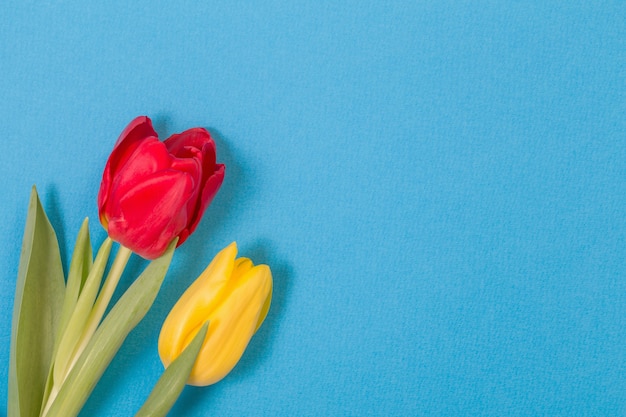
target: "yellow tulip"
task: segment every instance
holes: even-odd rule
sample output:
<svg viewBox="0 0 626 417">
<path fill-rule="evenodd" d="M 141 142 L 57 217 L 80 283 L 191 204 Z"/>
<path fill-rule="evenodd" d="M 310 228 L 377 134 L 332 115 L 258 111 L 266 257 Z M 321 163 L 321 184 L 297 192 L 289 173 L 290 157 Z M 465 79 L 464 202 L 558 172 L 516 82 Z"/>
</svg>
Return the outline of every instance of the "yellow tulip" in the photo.
<svg viewBox="0 0 626 417">
<path fill-rule="evenodd" d="M 226 376 L 238 362 L 253 335 L 263 322 L 269 309 L 272 293 L 272 278 L 270 268 L 266 265 L 254 265 L 249 258 L 236 258 L 238 245 L 234 242 L 219 252 L 206 269 L 185 292 L 174 306 L 165 321 L 159 337 L 158 348 L 161 360 L 166 367 L 181 354 L 184 349 L 192 340 L 204 323 L 209 322 L 209 328 L 202 347 L 192 370 L 188 384 L 199 386 L 214 384 Z"/>
</svg>

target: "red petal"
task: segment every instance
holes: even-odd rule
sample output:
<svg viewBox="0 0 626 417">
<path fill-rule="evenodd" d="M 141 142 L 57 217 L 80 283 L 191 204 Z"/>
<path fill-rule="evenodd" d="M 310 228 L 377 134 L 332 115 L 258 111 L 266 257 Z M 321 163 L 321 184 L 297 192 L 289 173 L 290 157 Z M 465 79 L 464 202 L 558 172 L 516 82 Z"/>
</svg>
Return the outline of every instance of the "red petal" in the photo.
<svg viewBox="0 0 626 417">
<path fill-rule="evenodd" d="M 185 149 L 191 147 L 201 150 L 208 143 L 214 143 L 208 131 L 203 128 L 192 128 L 178 134 L 174 134 L 164 141 L 167 148 L 173 155 L 179 157 L 181 156 L 188 157 L 189 155 Z"/>
<path fill-rule="evenodd" d="M 210 176 L 213 175 L 216 170 L 216 148 L 215 144 L 212 140 L 211 142 L 204 145 L 202 149 L 202 159 L 203 167 L 202 167 L 204 175 L 203 178 L 203 184 L 207 181 Z"/>
<path fill-rule="evenodd" d="M 198 199 L 196 208 L 193 210 L 192 215 L 188 223 L 187 229 L 189 234 L 193 233 L 200 221 L 206 209 L 214 198 L 223 182 L 225 171 L 225 165 L 222 164 L 218 164 L 214 173 L 208 179 L 200 192 L 200 198 Z M 180 239 L 178 244 L 182 243 Z"/>
<path fill-rule="evenodd" d="M 173 159 L 163 144 L 156 137 L 148 137 L 139 142 L 130 156 L 129 154 L 124 164 L 119 165 L 114 177 L 113 184 L 114 188 L 123 187 L 125 184 L 140 181 L 145 177 L 161 171 L 169 169 L 172 165 Z"/>
<path fill-rule="evenodd" d="M 140 141 L 148 137 L 157 137 L 157 133 L 153 129 L 151 121 L 147 116 L 140 116 L 131 121 L 121 134 L 116 143 L 108 159 L 104 170 L 98 197 L 98 206 L 102 216 L 102 210 L 105 205 L 108 198 L 112 181 L 117 174 L 119 167 L 124 165 L 128 159 L 139 145 Z"/>
<path fill-rule="evenodd" d="M 130 189 L 120 198 L 115 206 L 110 205 L 109 215 L 109 235 L 115 240 L 147 259 L 154 259 L 163 253 L 172 239 L 185 229 L 188 216 L 186 208 L 189 199 L 194 196 L 193 179 L 187 174 L 171 170 L 167 170 L 143 179 Z"/>
<path fill-rule="evenodd" d="M 115 148 L 123 142 L 135 140 L 140 139 L 144 137 L 154 136 L 158 136 L 156 132 L 154 131 L 151 120 L 146 116 L 138 116 L 130 122 L 126 128 L 122 132 L 115 145 Z"/>
</svg>

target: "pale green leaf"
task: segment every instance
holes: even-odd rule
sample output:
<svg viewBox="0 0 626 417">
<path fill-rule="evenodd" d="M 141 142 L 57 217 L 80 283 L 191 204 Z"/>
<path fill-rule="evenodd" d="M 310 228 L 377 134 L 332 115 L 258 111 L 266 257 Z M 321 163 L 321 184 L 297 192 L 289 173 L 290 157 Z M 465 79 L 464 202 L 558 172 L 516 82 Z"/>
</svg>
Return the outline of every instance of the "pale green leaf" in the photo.
<svg viewBox="0 0 626 417">
<path fill-rule="evenodd" d="M 130 332 L 141 320 L 151 307 L 158 293 L 170 263 L 177 241 L 173 241 L 163 256 L 151 262 L 144 271 L 122 296 L 103 321 L 71 371 L 46 416 L 51 417 L 71 417 L 77 415 L 100 378 Z"/>
<path fill-rule="evenodd" d="M 58 350 L 72 316 L 72 313 L 76 311 L 77 302 L 81 291 L 93 263 L 93 257 L 91 244 L 89 234 L 88 219 L 85 219 L 82 224 L 77 237 L 69 269 L 64 300 L 61 316 L 58 327 L 53 354 L 53 362 L 49 370 L 45 391 L 42 401 L 42 405 L 46 403 L 53 388 L 54 384 L 54 374 L 55 364 L 58 360 Z M 66 346 L 68 337 L 64 337 Z M 96 286 L 96 291 L 99 284 L 99 280 Z"/>
<path fill-rule="evenodd" d="M 35 417 L 39 415 L 41 403 L 55 342 L 55 337 L 62 308 L 65 286 L 61 258 L 56 235 L 41 205 L 35 187 L 32 188 L 17 279 L 13 314 L 9 376 L 8 417 Z"/>
<path fill-rule="evenodd" d="M 93 254 L 89 234 L 88 219 L 86 218 L 83 222 L 79 231 L 73 253 L 67 280 L 67 285 L 63 307 L 63 311 L 59 325 L 59 330 L 61 334 L 64 330 L 74 310 L 77 301 L 86 279 L 93 263 Z"/>
<path fill-rule="evenodd" d="M 202 327 L 192 341 L 185 349 L 167 368 L 157 382 L 151 393 L 146 401 L 135 417 L 159 417 L 166 416 L 178 398 L 185 386 L 188 380 L 199 352 L 204 341 L 208 327 L 208 321 Z"/>
<path fill-rule="evenodd" d="M 101 246 L 95 260 L 69 318 L 64 332 L 58 346 L 54 361 L 53 374 L 53 385 L 58 385 L 64 379 L 66 375 L 73 357 L 77 342 L 80 340 L 98 292 L 111 250 L 112 244 L 112 240 L 107 237 Z"/>
</svg>

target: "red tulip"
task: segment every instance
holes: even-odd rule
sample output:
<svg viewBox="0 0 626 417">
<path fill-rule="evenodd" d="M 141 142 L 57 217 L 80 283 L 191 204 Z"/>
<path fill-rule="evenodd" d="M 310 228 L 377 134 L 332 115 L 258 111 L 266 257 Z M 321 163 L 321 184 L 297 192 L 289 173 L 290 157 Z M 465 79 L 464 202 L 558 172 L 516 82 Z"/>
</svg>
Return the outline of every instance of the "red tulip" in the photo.
<svg viewBox="0 0 626 417">
<path fill-rule="evenodd" d="M 206 209 L 222 184 L 225 168 L 223 164 L 216 164 L 216 154 L 215 145 L 208 131 L 202 128 L 193 128 L 172 136 L 161 143 L 148 117 L 140 116 L 133 120 L 121 134 L 106 164 L 98 197 L 99 214 L 101 222 L 111 238 L 145 258 L 152 259 L 159 257 L 175 237 L 179 238 L 177 245 L 181 245 L 195 229 Z"/>
</svg>

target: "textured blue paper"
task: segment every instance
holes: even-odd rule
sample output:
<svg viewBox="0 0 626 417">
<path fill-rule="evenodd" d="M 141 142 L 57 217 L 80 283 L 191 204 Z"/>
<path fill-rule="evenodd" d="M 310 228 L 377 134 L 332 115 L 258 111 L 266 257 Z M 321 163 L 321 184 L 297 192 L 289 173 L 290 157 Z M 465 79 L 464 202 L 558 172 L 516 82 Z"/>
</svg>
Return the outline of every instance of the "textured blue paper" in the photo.
<svg viewBox="0 0 626 417">
<path fill-rule="evenodd" d="M 160 325 L 170 307 L 219 249 L 237 239 L 241 254 L 271 265 L 275 280 L 274 301 L 267 320 L 232 373 L 215 387 L 186 389 L 171 415 L 202 416 L 625 415 L 626 407 L 626 3 L 618 1 L 486 1 L 340 2 L 294 1 L 155 2 L 5 1 L 0 8 L 0 127 L 2 180 L 0 184 L 0 310 L 0 409 L 6 401 L 11 312 L 22 235 L 30 187 L 35 183 L 60 239 L 66 263 L 82 218 L 89 215 L 95 243 L 103 239 L 95 202 L 103 165 L 119 133 L 135 115 L 149 115 L 163 136 L 196 126 L 208 127 L 217 139 L 218 159 L 227 164 L 226 182 L 196 232 L 178 252 L 157 304 L 128 340 L 86 405 L 83 416 L 129 416 L 138 410 L 162 370 L 155 348 Z M 144 265 L 134 260 L 134 273 Z"/>
</svg>

